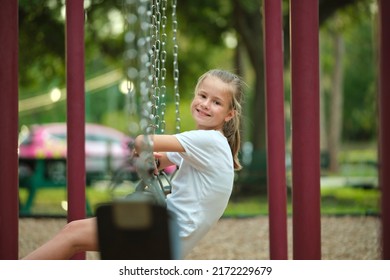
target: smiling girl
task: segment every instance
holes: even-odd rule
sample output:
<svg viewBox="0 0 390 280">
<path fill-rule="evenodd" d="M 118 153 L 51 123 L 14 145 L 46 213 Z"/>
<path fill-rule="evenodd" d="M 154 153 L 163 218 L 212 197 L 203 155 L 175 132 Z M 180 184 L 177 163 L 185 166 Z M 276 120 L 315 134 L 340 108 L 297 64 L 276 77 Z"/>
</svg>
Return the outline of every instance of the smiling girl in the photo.
<svg viewBox="0 0 390 280">
<path fill-rule="evenodd" d="M 223 70 L 215 69 L 207 72 L 200 77 L 196 86 L 194 98 L 191 104 L 191 112 L 196 124 L 196 130 L 181 133 L 174 135 L 153 135 L 153 149 L 159 161 L 158 168 L 162 169 L 173 164 L 179 166 L 178 171 L 171 183 L 173 189 L 166 199 L 168 211 L 172 211 L 177 219 L 180 241 L 181 257 L 185 257 L 191 250 L 206 234 L 222 215 L 226 207 L 232 191 L 235 170 L 242 169 L 237 155 L 240 147 L 240 128 L 241 106 L 243 94 L 243 82 L 238 76 Z M 68 259 L 78 252 L 85 251 L 98 251 L 96 217 L 70 222 L 52 239 L 25 257 L 25 259 Z M 144 140 L 141 134 L 135 141 L 135 147 L 137 154 L 141 152 Z"/>
</svg>

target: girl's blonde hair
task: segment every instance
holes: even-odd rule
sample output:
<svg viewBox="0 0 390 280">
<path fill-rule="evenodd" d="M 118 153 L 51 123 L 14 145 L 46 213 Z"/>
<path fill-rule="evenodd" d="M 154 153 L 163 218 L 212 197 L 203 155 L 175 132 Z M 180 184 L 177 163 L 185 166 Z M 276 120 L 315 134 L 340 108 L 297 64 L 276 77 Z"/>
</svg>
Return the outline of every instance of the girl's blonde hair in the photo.
<svg viewBox="0 0 390 280">
<path fill-rule="evenodd" d="M 232 97 L 232 101 L 229 108 L 235 111 L 233 118 L 227 122 L 225 122 L 223 128 L 223 132 L 228 141 L 232 153 L 233 159 L 234 169 L 239 171 L 242 167 L 239 160 L 238 155 L 241 143 L 240 127 L 240 123 L 242 112 L 242 107 L 241 105 L 243 97 L 244 91 L 243 93 L 244 84 L 241 78 L 234 74 L 230 72 L 224 70 L 216 69 L 212 69 L 207 72 L 200 77 L 195 88 L 195 93 L 199 86 L 205 78 L 210 76 L 218 78 L 222 81 L 227 84 Z"/>
</svg>

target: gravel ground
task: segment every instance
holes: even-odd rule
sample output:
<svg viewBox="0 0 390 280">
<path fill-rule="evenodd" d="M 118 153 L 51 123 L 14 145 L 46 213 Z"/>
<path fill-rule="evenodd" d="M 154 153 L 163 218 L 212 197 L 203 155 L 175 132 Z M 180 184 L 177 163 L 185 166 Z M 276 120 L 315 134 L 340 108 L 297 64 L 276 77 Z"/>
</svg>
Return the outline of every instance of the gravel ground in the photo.
<svg viewBox="0 0 390 280">
<path fill-rule="evenodd" d="M 189 255 L 186 259 L 205 260 L 225 259 L 229 260 L 240 259 L 269 259 L 268 217 L 262 216 L 261 217 L 245 218 L 238 219 L 230 218 L 221 219 L 218 224 L 214 227 Z M 356 260 L 376 260 L 381 258 L 380 251 L 380 218 L 363 216 L 355 217 L 331 217 L 327 216 L 321 218 L 322 238 L 322 259 L 345 260 L 349 259 Z M 65 225 L 66 220 L 57 218 L 21 218 L 19 224 L 19 256 L 22 257 L 46 241 Z M 292 227 L 291 218 L 288 219 L 289 259 L 292 259 Z M 86 259 L 99 259 L 98 253 L 89 252 Z"/>
</svg>

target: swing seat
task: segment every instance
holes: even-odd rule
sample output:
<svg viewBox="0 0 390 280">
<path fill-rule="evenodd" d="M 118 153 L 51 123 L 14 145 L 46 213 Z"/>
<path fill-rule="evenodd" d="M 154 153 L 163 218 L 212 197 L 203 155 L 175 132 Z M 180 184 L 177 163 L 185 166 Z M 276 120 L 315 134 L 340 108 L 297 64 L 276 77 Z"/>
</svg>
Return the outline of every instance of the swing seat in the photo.
<svg viewBox="0 0 390 280">
<path fill-rule="evenodd" d="M 133 196 L 131 200 L 128 199 L 100 205 L 96 210 L 98 230 L 98 239 L 101 259 L 106 260 L 160 260 L 179 259 L 178 239 L 174 215 L 163 206 L 153 203 L 148 196 L 138 192 L 137 196 Z"/>
<path fill-rule="evenodd" d="M 123 260 L 124 259 L 146 259 L 150 260 L 159 259 L 179 259 L 178 231 L 177 229 L 175 215 L 166 209 L 165 192 L 164 186 L 160 177 L 164 175 L 159 174 L 159 176 L 151 177 L 145 177 L 138 183 L 134 192 L 122 199 L 101 205 L 97 208 L 96 212 L 98 227 L 98 241 L 102 259 L 106 260 L 111 259 Z M 168 177 L 168 182 L 170 188 L 170 182 Z"/>
</svg>

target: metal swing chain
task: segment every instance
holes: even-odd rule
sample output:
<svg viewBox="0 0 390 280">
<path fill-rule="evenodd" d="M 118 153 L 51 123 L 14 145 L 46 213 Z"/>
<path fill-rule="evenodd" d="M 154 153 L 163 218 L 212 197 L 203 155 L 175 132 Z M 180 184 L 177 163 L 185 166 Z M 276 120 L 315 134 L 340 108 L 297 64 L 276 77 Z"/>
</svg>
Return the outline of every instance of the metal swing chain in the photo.
<svg viewBox="0 0 390 280">
<path fill-rule="evenodd" d="M 133 142 L 129 143 L 130 152 L 129 163 L 134 163 L 139 167 L 137 170 L 138 174 L 144 176 L 148 174 L 147 170 L 154 164 L 152 150 L 153 152 L 152 143 L 149 136 L 150 131 L 149 126 L 151 115 L 149 111 L 150 103 L 146 104 L 149 98 L 149 72 L 148 55 L 147 50 L 150 49 L 149 44 L 150 39 L 148 38 L 149 34 L 148 4 L 149 0 L 123 0 L 124 23 L 125 25 L 124 42 L 126 47 L 123 54 L 127 94 L 125 100 L 125 108 L 128 119 L 128 132 L 133 136 L 142 133 L 146 135 L 143 150 L 144 152 L 139 156 L 143 159 L 139 161 L 134 161 L 135 158 Z M 123 166 L 115 175 L 111 183 L 113 189 L 126 178 L 128 170 L 128 166 Z M 138 104 L 144 104 L 139 107 Z"/>
<path fill-rule="evenodd" d="M 160 59 L 161 63 L 160 76 L 161 83 L 160 92 L 160 133 L 163 134 L 165 133 L 166 124 L 165 120 L 166 102 L 166 65 L 167 53 L 166 49 L 167 37 L 166 31 L 167 19 L 166 13 L 167 5 L 167 0 L 161 0 L 161 48 Z"/>
<path fill-rule="evenodd" d="M 151 40 L 150 44 L 151 48 L 149 52 L 151 65 L 150 72 L 152 81 L 151 86 L 151 91 L 150 95 L 152 103 L 151 111 L 153 118 L 153 123 L 151 124 L 153 131 L 153 135 L 159 128 L 159 100 L 160 96 L 159 77 L 159 68 L 160 58 L 159 60 L 160 52 L 160 27 L 161 21 L 160 19 L 161 15 L 159 11 L 160 7 L 160 3 L 159 0 L 151 0 L 150 16 L 151 24 L 150 26 L 151 32 L 150 36 Z"/>
<path fill-rule="evenodd" d="M 128 64 L 126 73 L 128 93 L 128 109 L 131 113 L 135 113 L 137 106 L 137 102 L 135 92 L 139 93 L 141 106 L 139 114 L 140 118 L 139 125 L 141 130 L 144 135 L 144 141 L 143 146 L 136 162 L 138 175 L 141 177 L 141 183 L 137 186 L 137 190 L 142 190 L 146 187 L 150 189 L 155 195 L 159 204 L 165 204 L 165 196 L 160 177 L 157 181 L 152 174 L 154 168 L 153 145 L 152 135 L 158 130 L 159 133 L 164 132 L 165 128 L 165 97 L 166 89 L 165 85 L 166 75 L 166 24 L 167 20 L 166 15 L 166 0 L 126 0 L 126 9 L 127 7 L 126 21 L 128 28 L 125 38 L 127 48 L 125 57 Z"/>
<path fill-rule="evenodd" d="M 127 105 L 127 109 L 131 115 L 140 115 L 145 117 L 150 123 L 152 133 L 157 129 L 159 133 L 165 133 L 166 87 L 167 35 L 166 31 L 167 23 L 167 0 L 126 0 L 126 12 L 125 21 L 128 27 L 125 36 L 125 41 L 127 45 L 127 49 L 125 53 L 125 57 L 127 64 L 127 69 L 126 73 L 128 94 Z M 178 56 L 179 48 L 177 39 L 178 25 L 176 10 L 177 6 L 177 0 L 172 0 L 172 32 L 173 54 L 173 88 L 175 104 L 175 129 L 177 134 L 181 129 L 180 110 L 179 73 Z M 140 103 L 149 105 L 151 110 L 143 108 L 143 112 L 137 112 L 137 105 L 136 94 L 137 88 L 140 93 L 142 101 L 144 101 Z M 145 122 L 141 120 L 142 124 L 141 130 L 145 132 Z M 147 94 L 148 83 L 151 89 Z M 135 125 L 131 125 L 133 132 Z M 148 79 L 145 76 L 150 75 Z"/>
<path fill-rule="evenodd" d="M 125 55 L 127 66 L 126 76 L 127 80 L 128 98 L 127 108 L 131 114 L 135 114 L 138 107 L 139 127 L 144 136 L 144 145 L 137 161 L 137 172 L 143 180 L 144 184 L 156 189 L 155 182 L 151 173 L 154 167 L 153 146 L 152 134 L 165 132 L 166 88 L 167 34 L 166 30 L 167 24 L 167 0 L 126 0 L 126 23 L 128 27 L 125 37 L 127 48 Z M 179 104 L 180 100 L 178 83 L 179 79 L 178 60 L 177 27 L 177 18 L 176 14 L 177 0 L 172 0 L 172 12 L 173 70 L 174 92 L 176 120 L 175 126 L 176 132 L 180 132 L 180 127 Z M 142 106 L 137 106 L 136 93 L 138 93 Z M 156 193 L 161 196 L 161 191 Z M 134 125 L 130 124 L 133 129 Z"/>
<path fill-rule="evenodd" d="M 164 134 L 166 125 L 165 121 L 166 101 L 166 63 L 167 57 L 166 46 L 167 36 L 166 31 L 167 15 L 166 17 L 167 0 L 152 0 L 151 10 L 152 14 L 151 22 L 152 20 L 151 44 L 152 48 L 151 55 L 152 68 L 151 70 L 153 79 L 152 80 L 152 93 L 151 97 L 152 101 L 152 113 L 154 117 L 153 127 L 155 133 Z"/>
<path fill-rule="evenodd" d="M 153 115 L 151 111 L 151 103 L 149 98 L 152 80 L 150 72 L 151 65 L 149 56 L 150 44 L 150 28 L 151 30 L 149 7 L 149 0 L 126 0 L 127 8 L 129 12 L 125 17 L 130 29 L 126 32 L 125 40 L 127 44 L 126 56 L 128 63 L 126 74 L 129 94 L 129 112 L 133 114 L 137 111 L 136 107 L 140 110 L 137 115 L 139 116 L 139 127 L 141 131 L 145 136 L 142 151 L 139 155 L 140 160 L 136 161 L 138 174 L 142 177 L 148 176 L 149 171 L 153 166 L 153 143 L 150 135 L 153 131 L 150 124 L 153 120 Z M 141 106 L 137 106 L 136 93 L 139 93 Z"/>
<path fill-rule="evenodd" d="M 181 130 L 180 107 L 180 103 L 179 80 L 179 73 L 178 56 L 179 48 L 177 38 L 178 25 L 176 9 L 177 9 L 177 0 L 172 0 L 172 30 L 173 34 L 172 38 L 173 46 L 173 71 L 174 89 L 175 111 L 176 120 L 175 121 L 175 130 L 178 134 Z"/>
<path fill-rule="evenodd" d="M 153 106 L 150 97 L 153 93 L 151 92 L 153 83 L 153 75 L 151 58 L 152 54 L 150 51 L 152 47 L 151 37 L 150 33 L 152 28 L 150 21 L 150 11 L 148 8 L 148 0 L 141 0 L 140 6 L 137 8 L 140 15 L 141 29 L 142 33 L 137 45 L 140 50 L 139 60 L 140 70 L 140 91 L 142 108 L 140 126 L 145 136 L 144 139 L 144 144 L 143 151 L 145 155 L 145 162 L 151 162 L 147 158 L 152 158 L 153 144 L 151 137 L 154 132 L 154 127 L 150 124 L 154 121 Z M 146 169 L 147 171 L 150 167 L 148 165 Z"/>
<path fill-rule="evenodd" d="M 138 64 L 138 57 L 137 38 L 139 33 L 140 28 L 138 16 L 137 11 L 136 13 L 137 0 L 127 0 L 124 4 L 125 14 L 124 12 L 125 24 L 125 28 L 126 32 L 124 38 L 126 46 L 126 50 L 124 54 L 125 65 L 126 85 L 127 91 L 125 108 L 128 113 L 129 119 L 129 123 L 128 130 L 133 133 L 138 133 L 139 129 L 139 122 L 138 118 L 136 92 L 138 86 L 137 82 L 139 77 Z"/>
</svg>

